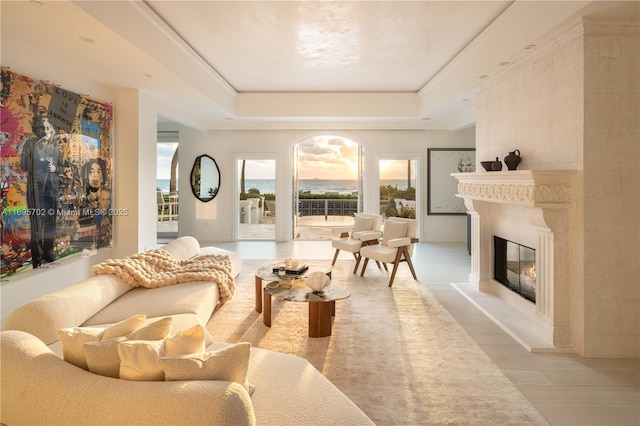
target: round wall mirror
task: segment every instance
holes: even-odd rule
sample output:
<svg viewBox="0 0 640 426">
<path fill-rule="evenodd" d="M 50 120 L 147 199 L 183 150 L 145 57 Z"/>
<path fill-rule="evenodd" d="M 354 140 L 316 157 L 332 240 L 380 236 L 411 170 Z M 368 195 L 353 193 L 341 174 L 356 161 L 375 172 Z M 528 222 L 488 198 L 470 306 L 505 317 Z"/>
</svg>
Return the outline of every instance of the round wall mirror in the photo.
<svg viewBox="0 0 640 426">
<path fill-rule="evenodd" d="M 213 158 L 207 155 L 201 155 L 195 159 L 191 172 L 191 187 L 195 197 L 204 202 L 212 200 L 217 194 L 220 184 L 220 173 L 217 164 Z"/>
</svg>

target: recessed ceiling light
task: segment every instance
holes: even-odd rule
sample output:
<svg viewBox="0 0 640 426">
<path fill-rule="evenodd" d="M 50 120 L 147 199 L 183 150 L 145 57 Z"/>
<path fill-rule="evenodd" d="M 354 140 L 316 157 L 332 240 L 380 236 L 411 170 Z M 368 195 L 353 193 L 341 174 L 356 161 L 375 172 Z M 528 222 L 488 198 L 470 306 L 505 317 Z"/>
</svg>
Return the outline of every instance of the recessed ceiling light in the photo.
<svg viewBox="0 0 640 426">
<path fill-rule="evenodd" d="M 79 36 L 78 39 L 89 44 L 91 44 L 95 43 L 95 40 L 89 37 L 85 36 Z"/>
<path fill-rule="evenodd" d="M 509 65 L 509 62 L 503 61 L 505 62 L 500 62 L 498 65 L 502 67 Z"/>
<path fill-rule="evenodd" d="M 528 44 L 530 45 L 526 45 L 524 48 L 525 50 L 529 50 L 534 48 L 537 46 L 534 44 Z"/>
</svg>

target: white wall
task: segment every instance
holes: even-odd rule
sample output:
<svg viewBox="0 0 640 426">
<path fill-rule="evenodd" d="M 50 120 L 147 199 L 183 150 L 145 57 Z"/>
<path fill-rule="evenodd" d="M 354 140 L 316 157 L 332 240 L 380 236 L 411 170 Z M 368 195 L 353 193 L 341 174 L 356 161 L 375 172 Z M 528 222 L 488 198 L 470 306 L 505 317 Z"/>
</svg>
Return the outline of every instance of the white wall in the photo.
<svg viewBox="0 0 640 426">
<path fill-rule="evenodd" d="M 90 94 L 93 98 L 114 104 L 114 164 L 114 192 L 113 209 L 126 210 L 128 213 L 113 218 L 113 247 L 98 249 L 96 255 L 85 257 L 78 255 L 68 257 L 41 268 L 4 278 L 0 286 L 0 319 L 3 324 L 6 316 L 19 306 L 31 300 L 82 280 L 88 277 L 90 267 L 109 258 L 123 257 L 156 245 L 156 201 L 155 197 L 156 177 L 156 125 L 158 111 L 171 110 L 147 95 L 132 89 L 111 89 L 92 86 L 97 89 L 101 96 Z M 79 77 L 76 83 L 63 88 L 80 93 L 86 93 L 78 89 L 87 86 Z M 31 73 L 27 70 L 13 70 L 19 73 L 31 77 L 39 73 Z"/>
<path fill-rule="evenodd" d="M 79 281 L 89 276 L 89 268 L 94 264 L 115 256 L 118 246 L 117 242 L 113 248 L 105 248 L 98 250 L 96 255 L 90 256 L 73 255 L 35 270 L 26 271 L 17 275 L 3 278 L 0 284 L 0 321 L 4 323 L 5 318 L 16 308 L 31 300 Z M 111 103 L 116 105 L 118 96 L 116 92 L 104 87 L 96 87 L 95 84 L 78 79 L 74 85 L 62 86 L 66 89 L 79 93 L 87 93 L 79 89 L 90 87 L 96 91 L 97 95 L 91 94 L 92 98 Z M 27 70 L 15 70 L 18 73 L 33 78 L 45 78 L 40 73 Z M 119 120 L 123 128 L 128 127 L 128 119 L 126 115 Z M 114 227 L 115 233 L 122 226 L 119 219 L 114 219 Z M 120 205 L 122 198 L 115 192 L 114 206 Z M 118 109 L 115 105 L 114 111 L 115 115 L 114 122 L 118 117 Z M 127 147 L 121 150 L 126 155 Z"/>
<path fill-rule="evenodd" d="M 114 218 L 114 247 L 100 249 L 96 255 L 89 257 L 73 256 L 38 270 L 28 271 L 6 279 L 0 285 L 0 319 L 2 323 L 9 313 L 28 301 L 72 284 L 88 277 L 90 266 L 112 257 L 123 257 L 139 251 L 155 247 L 157 241 L 156 200 L 157 130 L 178 130 L 180 134 L 180 165 L 179 174 L 180 210 L 179 235 L 192 235 L 202 241 L 232 241 L 236 239 L 237 208 L 235 159 L 239 156 L 261 156 L 277 159 L 278 193 L 290 193 L 290 150 L 293 145 L 314 134 L 329 133 L 350 137 L 367 148 L 368 168 L 373 183 L 365 201 L 366 209 L 377 210 L 377 163 L 379 158 L 402 154 L 416 155 L 419 159 L 422 205 L 420 216 L 422 223 L 421 242 L 466 242 L 466 218 L 462 216 L 426 216 L 426 148 L 461 147 L 475 147 L 475 129 L 470 128 L 459 131 L 387 130 L 376 130 L 321 132 L 286 130 L 198 131 L 198 124 L 174 106 L 161 103 L 148 94 L 131 89 L 96 88 L 78 77 L 64 89 L 86 94 L 85 86 L 93 87 L 98 95 L 90 92 L 90 96 L 114 104 L 114 208 L 127 210 L 128 214 Z M 194 158 L 202 154 L 208 154 L 216 160 L 221 172 L 221 187 L 218 195 L 212 202 L 202 203 L 191 196 L 189 177 Z M 291 222 L 279 220 L 276 226 L 276 240 L 287 241 L 291 234 Z M 291 199 L 280 197 L 277 211 L 291 211 Z M 169 117 L 184 124 L 157 125 L 158 115 Z M 36 70 L 16 70 L 20 75 L 44 77 Z"/>
<path fill-rule="evenodd" d="M 328 131 L 262 130 L 212 131 L 204 133 L 179 125 L 171 126 L 163 123 L 162 130 L 178 130 L 180 134 L 180 204 L 179 235 L 193 235 L 202 241 L 235 241 L 237 234 L 237 175 L 236 164 L 238 158 L 272 158 L 276 160 L 277 194 L 291 194 L 291 149 L 297 143 L 317 134 L 331 134 L 349 138 L 365 146 L 365 182 L 370 184 L 363 194 L 365 211 L 377 211 L 379 203 L 378 196 L 379 180 L 378 159 L 408 155 L 418 158 L 418 178 L 421 184 L 419 216 L 421 227 L 420 240 L 426 242 L 466 242 L 466 216 L 431 216 L 426 214 L 427 179 L 426 156 L 427 148 L 473 148 L 475 144 L 475 128 L 469 128 L 458 131 L 388 130 Z M 194 198 L 188 185 L 190 171 L 195 157 L 206 153 L 216 160 L 221 173 L 221 185 L 217 197 L 210 202 L 202 203 Z M 283 215 L 277 215 L 276 241 L 288 241 L 291 235 L 291 222 Z M 287 197 L 277 197 L 277 212 L 292 211 L 291 200 Z"/>
</svg>

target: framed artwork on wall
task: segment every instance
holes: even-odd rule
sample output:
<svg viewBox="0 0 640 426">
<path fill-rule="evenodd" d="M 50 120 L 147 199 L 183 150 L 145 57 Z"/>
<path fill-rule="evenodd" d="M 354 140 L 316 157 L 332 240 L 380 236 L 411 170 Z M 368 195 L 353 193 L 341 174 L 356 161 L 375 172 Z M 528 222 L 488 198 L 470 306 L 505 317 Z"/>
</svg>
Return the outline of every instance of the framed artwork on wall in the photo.
<svg viewBox="0 0 640 426">
<path fill-rule="evenodd" d="M 466 214 L 467 209 L 462 198 L 456 197 L 458 181 L 450 173 L 456 173 L 475 172 L 475 148 L 428 148 L 428 194 L 427 199 L 428 215 L 461 215 Z"/>
<path fill-rule="evenodd" d="M 0 165 L 2 214 L 0 219 L 2 251 L 1 278 L 53 262 L 88 249 L 92 250 L 112 246 L 112 218 L 115 214 L 112 203 L 112 154 L 113 108 L 110 104 L 97 101 L 42 80 L 35 80 L 2 67 L 1 74 L 2 82 L 0 100 L 2 119 L 0 130 L 2 161 Z"/>
</svg>

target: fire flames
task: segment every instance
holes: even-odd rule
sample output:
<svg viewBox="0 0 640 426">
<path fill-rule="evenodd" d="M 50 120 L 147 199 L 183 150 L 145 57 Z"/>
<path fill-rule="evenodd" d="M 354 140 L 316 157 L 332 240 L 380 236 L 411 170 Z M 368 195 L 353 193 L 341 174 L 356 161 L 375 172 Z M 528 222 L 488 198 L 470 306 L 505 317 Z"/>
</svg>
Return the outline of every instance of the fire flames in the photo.
<svg viewBox="0 0 640 426">
<path fill-rule="evenodd" d="M 533 287 L 535 286 L 536 282 L 536 264 L 534 263 L 533 262 L 532 266 L 523 268 L 521 272 L 522 277 L 524 278 L 524 282 L 529 285 Z"/>
</svg>

